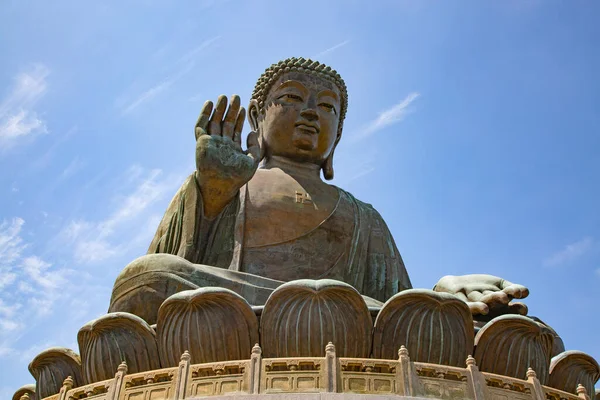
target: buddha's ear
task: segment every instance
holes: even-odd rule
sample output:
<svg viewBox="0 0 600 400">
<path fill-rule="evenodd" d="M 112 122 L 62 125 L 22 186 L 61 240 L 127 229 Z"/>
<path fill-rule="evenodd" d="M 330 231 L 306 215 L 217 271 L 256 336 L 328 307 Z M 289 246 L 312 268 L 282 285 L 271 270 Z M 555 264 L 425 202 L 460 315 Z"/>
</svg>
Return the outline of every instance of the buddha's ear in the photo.
<svg viewBox="0 0 600 400">
<path fill-rule="evenodd" d="M 262 161 L 265 156 L 266 152 L 266 147 L 262 133 L 259 126 L 259 120 L 260 110 L 258 101 L 256 99 L 252 99 L 248 105 L 248 109 L 247 118 L 250 125 L 252 131 L 256 132 L 258 136 L 258 140 L 260 148 L 260 160 Z"/>
<path fill-rule="evenodd" d="M 322 166 L 323 175 L 326 180 L 331 180 L 334 178 L 334 174 L 333 161 L 335 148 L 336 148 L 338 143 L 341 138 L 341 131 L 340 133 L 336 139 L 334 146 L 331 151 L 329 155 L 325 160 Z"/>
<path fill-rule="evenodd" d="M 260 110 L 258 102 L 256 99 L 252 99 L 249 104 L 248 107 L 248 111 L 247 118 L 250 125 L 252 131 L 254 131 L 258 133 L 259 127 L 258 121 L 259 119 Z"/>
</svg>

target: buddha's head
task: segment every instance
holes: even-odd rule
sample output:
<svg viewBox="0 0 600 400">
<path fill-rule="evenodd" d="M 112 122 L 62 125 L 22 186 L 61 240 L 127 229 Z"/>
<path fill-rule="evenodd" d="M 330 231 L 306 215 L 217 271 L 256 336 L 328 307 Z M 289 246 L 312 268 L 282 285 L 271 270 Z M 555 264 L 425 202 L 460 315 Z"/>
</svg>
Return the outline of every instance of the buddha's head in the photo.
<svg viewBox="0 0 600 400">
<path fill-rule="evenodd" d="M 318 62 L 304 59 L 291 58 L 279 62 L 266 69 L 256 84 L 248 110 L 248 118 L 252 129 L 258 132 L 263 152 L 262 157 L 281 156 L 296 161 L 316 164 L 322 168 L 324 177 L 329 180 L 333 178 L 333 156 L 335 148 L 341 137 L 343 122 L 347 107 L 347 93 L 345 83 L 336 71 Z"/>
</svg>

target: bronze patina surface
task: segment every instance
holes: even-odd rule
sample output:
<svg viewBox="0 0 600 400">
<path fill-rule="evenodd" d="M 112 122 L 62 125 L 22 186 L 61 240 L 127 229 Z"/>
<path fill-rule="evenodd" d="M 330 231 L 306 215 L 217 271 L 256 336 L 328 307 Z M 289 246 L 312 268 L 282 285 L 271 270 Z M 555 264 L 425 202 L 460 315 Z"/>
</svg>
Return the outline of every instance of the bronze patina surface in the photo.
<svg viewBox="0 0 600 400">
<path fill-rule="evenodd" d="M 248 108 L 248 119 L 252 131 L 247 135 L 246 151 L 241 146 L 241 134 L 246 114 L 237 95 L 230 97 L 220 96 L 216 103 L 206 102 L 195 127 L 196 145 L 196 169 L 181 186 L 166 211 L 148 251 L 152 256 L 141 257 L 126 267 L 116 280 L 109 311 L 127 311 L 139 315 L 150 323 L 155 323 L 158 308 L 167 297 L 182 290 L 211 286 L 228 288 L 240 294 L 252 305 L 262 305 L 273 290 L 285 282 L 300 279 L 333 279 L 350 284 L 362 294 L 369 306 L 378 306 L 397 293 L 412 286 L 402 259 L 391 234 L 381 216 L 371 205 L 361 202 L 344 190 L 324 182 L 333 178 L 334 152 L 342 136 L 342 129 L 348 103 L 346 85 L 337 72 L 316 61 L 292 58 L 272 65 L 259 77 Z M 475 314 L 487 314 L 490 307 L 503 313 L 527 313 L 524 306 L 507 307 L 510 300 L 527 296 L 527 288 L 487 275 L 442 278 L 435 290 L 459 295 Z M 180 256 L 191 263 L 155 254 L 165 253 Z"/>
</svg>

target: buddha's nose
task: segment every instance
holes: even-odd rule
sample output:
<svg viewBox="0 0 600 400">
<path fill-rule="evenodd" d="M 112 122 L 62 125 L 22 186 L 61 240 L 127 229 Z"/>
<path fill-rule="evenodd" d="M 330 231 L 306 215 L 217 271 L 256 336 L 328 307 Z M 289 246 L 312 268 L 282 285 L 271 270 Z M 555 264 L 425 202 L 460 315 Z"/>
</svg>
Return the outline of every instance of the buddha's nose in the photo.
<svg viewBox="0 0 600 400">
<path fill-rule="evenodd" d="M 301 116 L 307 120 L 310 121 L 315 121 L 319 119 L 318 114 L 313 108 L 308 107 L 301 111 Z"/>
</svg>

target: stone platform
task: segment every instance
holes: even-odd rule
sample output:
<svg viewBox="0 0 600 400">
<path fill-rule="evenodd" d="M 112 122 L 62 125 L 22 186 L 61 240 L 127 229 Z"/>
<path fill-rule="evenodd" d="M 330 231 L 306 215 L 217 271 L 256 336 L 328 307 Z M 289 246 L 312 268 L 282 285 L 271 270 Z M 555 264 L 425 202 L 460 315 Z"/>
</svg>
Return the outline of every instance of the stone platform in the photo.
<svg viewBox="0 0 600 400">
<path fill-rule="evenodd" d="M 204 398 L 219 399 L 223 398 L 250 399 L 258 400 L 272 398 L 291 400 L 342 399 L 354 400 L 367 399 L 402 399 L 407 398 L 497 400 L 571 400 L 590 399 L 582 385 L 577 388 L 577 395 L 541 385 L 533 369 L 529 369 L 524 380 L 479 371 L 474 358 L 468 357 L 465 368 L 438 365 L 411 361 L 406 348 L 402 347 L 397 360 L 364 358 L 337 358 L 334 345 L 328 344 L 324 357 L 263 358 L 259 345 L 253 347 L 250 359 L 246 360 L 192 364 L 190 353 L 184 352 L 178 366 L 132 374 L 127 374 L 127 366 L 124 362 L 119 366 L 114 378 L 75 388 L 70 377 L 65 380 L 59 393 L 43 400 L 144 400 Z M 24 394 L 20 400 L 25 400 L 30 397 Z"/>
</svg>

